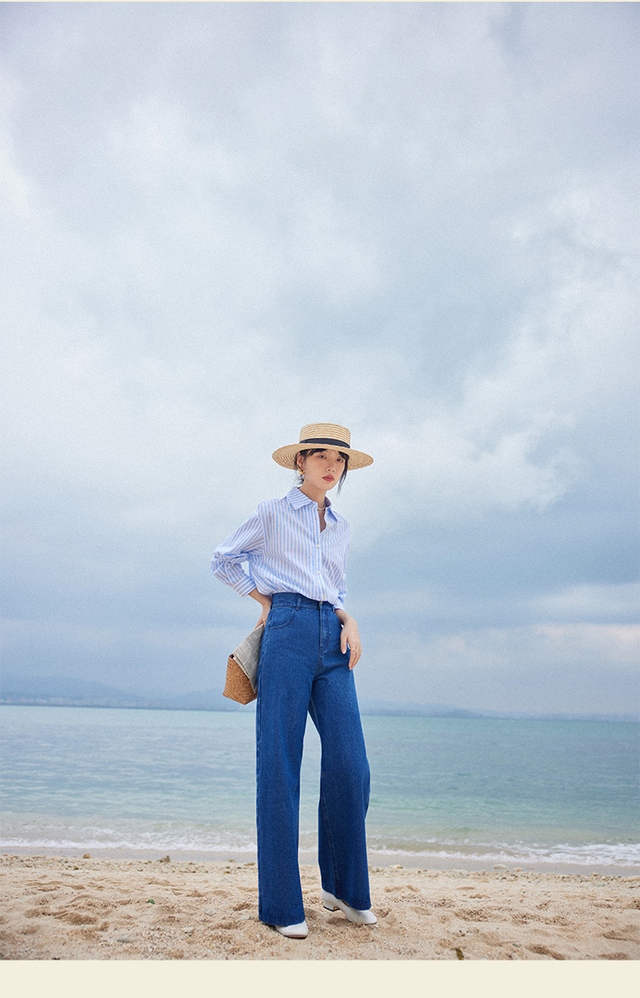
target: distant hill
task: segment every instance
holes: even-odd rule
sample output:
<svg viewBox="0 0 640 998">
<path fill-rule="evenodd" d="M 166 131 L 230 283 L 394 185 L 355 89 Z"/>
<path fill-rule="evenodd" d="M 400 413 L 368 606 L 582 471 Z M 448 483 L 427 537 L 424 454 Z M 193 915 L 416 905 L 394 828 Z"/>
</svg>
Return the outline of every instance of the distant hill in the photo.
<svg viewBox="0 0 640 998">
<path fill-rule="evenodd" d="M 360 703 L 360 711 L 362 715 L 410 716 L 450 718 L 533 720 L 574 720 L 597 721 L 640 722 L 640 715 L 631 713 L 623 714 L 575 714 L 559 712 L 555 713 L 478 710 L 465 709 L 445 704 L 404 704 L 362 699 Z"/>
<path fill-rule="evenodd" d="M 366 715 L 391 715 L 414 716 L 447 717 L 475 717 L 482 716 L 480 713 L 460 708 L 453 705 L 437 703 L 417 704 L 405 704 L 365 698 L 359 698 L 360 712 Z"/>
<path fill-rule="evenodd" d="M 69 706 L 220 711 L 255 710 L 255 702 L 244 707 L 224 697 L 217 688 L 161 697 L 132 694 L 99 682 L 59 676 L 0 676 L 0 704 L 58 706 Z M 527 719 L 638 721 L 637 714 L 573 714 L 559 713 L 551 714 L 463 709 L 449 704 L 436 703 L 416 704 L 391 702 L 373 699 L 360 698 L 360 708 L 363 715 L 407 716 L 445 718 Z"/>
<path fill-rule="evenodd" d="M 148 709 L 179 709 L 228 711 L 240 709 L 240 705 L 222 696 L 221 692 L 212 690 L 160 697 L 136 695 L 102 683 L 69 677 L 51 676 L 32 677 L 26 676 L 2 676 L 0 680 L 0 703 L 11 704 L 63 706 L 121 707 Z"/>
<path fill-rule="evenodd" d="M 35 677 L 23 676 L 1 676 L 0 681 L 0 698 L 5 699 L 38 699 L 120 700 L 124 698 L 131 702 L 140 703 L 144 699 L 131 694 L 125 694 L 119 689 L 98 682 L 59 676 L 39 676 Z"/>
</svg>

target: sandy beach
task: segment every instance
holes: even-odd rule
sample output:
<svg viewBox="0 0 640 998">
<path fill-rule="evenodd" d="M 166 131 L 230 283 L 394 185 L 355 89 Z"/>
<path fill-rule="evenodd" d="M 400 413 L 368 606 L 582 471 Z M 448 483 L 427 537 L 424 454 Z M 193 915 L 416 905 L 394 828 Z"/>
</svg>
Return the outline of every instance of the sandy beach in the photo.
<svg viewBox="0 0 640 998">
<path fill-rule="evenodd" d="M 433 870 L 393 866 L 371 868 L 372 903 L 379 920 L 376 927 L 354 926 L 339 913 L 331 913 L 322 907 L 317 866 L 300 867 L 309 933 L 307 940 L 287 940 L 257 919 L 257 871 L 254 862 L 179 862 L 166 858 L 141 860 L 20 855 L 0 857 L 1 894 L 0 957 L 12 961 L 61 960 L 65 961 L 340 960 L 530 961 L 631 960 L 640 959 L 640 878 L 593 874 L 566 874 L 494 869 L 485 871 Z"/>
</svg>

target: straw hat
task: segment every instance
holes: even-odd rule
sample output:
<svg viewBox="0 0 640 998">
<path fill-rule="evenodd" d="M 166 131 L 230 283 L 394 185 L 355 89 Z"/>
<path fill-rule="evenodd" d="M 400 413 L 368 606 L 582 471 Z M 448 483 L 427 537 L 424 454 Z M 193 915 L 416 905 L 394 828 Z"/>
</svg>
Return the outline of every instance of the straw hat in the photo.
<svg viewBox="0 0 640 998">
<path fill-rule="evenodd" d="M 322 448 L 338 450 L 349 456 L 348 469 L 352 470 L 365 467 L 373 463 L 373 458 L 365 453 L 351 448 L 349 430 L 336 424 L 319 423 L 305 425 L 301 430 L 298 443 L 284 446 L 276 450 L 271 457 L 280 465 L 289 469 L 293 469 L 295 456 L 299 451 L 315 448 Z"/>
</svg>

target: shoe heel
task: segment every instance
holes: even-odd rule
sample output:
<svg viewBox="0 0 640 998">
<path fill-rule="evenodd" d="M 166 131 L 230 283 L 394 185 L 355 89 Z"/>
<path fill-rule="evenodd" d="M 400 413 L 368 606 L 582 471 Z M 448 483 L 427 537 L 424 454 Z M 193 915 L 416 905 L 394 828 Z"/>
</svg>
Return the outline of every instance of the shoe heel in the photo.
<svg viewBox="0 0 640 998">
<path fill-rule="evenodd" d="M 325 909 L 333 912 L 339 910 L 339 906 L 336 902 L 336 898 L 328 892 L 322 891 L 322 895 L 323 905 Z"/>
</svg>

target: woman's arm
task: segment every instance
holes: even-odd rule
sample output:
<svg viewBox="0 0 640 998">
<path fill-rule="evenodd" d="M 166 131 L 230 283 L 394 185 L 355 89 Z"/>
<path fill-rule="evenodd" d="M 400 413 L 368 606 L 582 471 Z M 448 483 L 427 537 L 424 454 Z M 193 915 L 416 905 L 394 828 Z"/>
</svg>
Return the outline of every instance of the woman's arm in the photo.
<svg viewBox="0 0 640 998">
<path fill-rule="evenodd" d="M 250 562 L 251 555 L 261 551 L 264 543 L 264 532 L 258 511 L 216 548 L 212 557 L 211 566 L 213 573 L 218 579 L 231 587 L 243 597 L 250 594 L 255 587 L 255 583 L 250 573 L 245 572 L 241 567 L 242 563 Z"/>
<path fill-rule="evenodd" d="M 259 620 L 255 626 L 257 627 L 263 624 L 265 624 L 270 610 L 272 601 L 271 597 L 260 593 L 255 587 L 248 595 L 261 604 L 262 610 Z"/>
<path fill-rule="evenodd" d="M 353 669 L 357 663 L 361 655 L 361 643 L 357 623 L 344 609 L 335 608 L 334 612 L 342 624 L 341 639 L 341 650 L 344 655 L 348 646 L 350 650 L 349 668 Z"/>
</svg>

